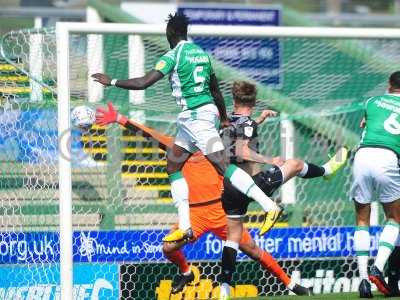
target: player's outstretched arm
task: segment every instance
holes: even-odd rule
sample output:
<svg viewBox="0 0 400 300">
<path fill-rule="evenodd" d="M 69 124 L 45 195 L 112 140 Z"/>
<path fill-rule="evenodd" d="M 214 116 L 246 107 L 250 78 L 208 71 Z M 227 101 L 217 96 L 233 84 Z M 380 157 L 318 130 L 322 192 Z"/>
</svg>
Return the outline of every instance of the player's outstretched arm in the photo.
<svg viewBox="0 0 400 300">
<path fill-rule="evenodd" d="M 264 122 L 267 118 L 271 117 L 275 117 L 279 114 L 275 111 L 271 110 L 263 110 L 258 118 L 255 120 L 258 125 L 259 125 Z"/>
<path fill-rule="evenodd" d="M 105 126 L 114 123 L 118 123 L 124 127 L 134 132 L 138 131 L 142 131 L 143 136 L 152 138 L 156 140 L 159 144 L 160 148 L 165 150 L 172 147 L 173 143 L 173 138 L 169 136 L 163 134 L 151 128 L 145 126 L 127 118 L 119 113 L 114 107 L 110 101 L 108 104 L 108 110 L 100 107 L 96 109 L 96 124 L 101 126 Z"/>
<path fill-rule="evenodd" d="M 222 126 L 225 127 L 225 125 L 229 125 L 224 99 L 221 92 L 219 88 L 218 82 L 216 77 L 213 73 L 210 78 L 210 91 L 214 99 L 214 101 L 218 109 L 220 115 L 221 123 Z"/>
<path fill-rule="evenodd" d="M 125 80 L 115 79 L 115 83 L 107 74 L 97 73 L 90 76 L 95 79 L 93 80 L 107 86 L 114 85 L 114 86 L 130 90 L 141 90 L 145 89 L 149 87 L 158 81 L 163 78 L 164 75 L 159 71 L 153 69 L 143 76 L 144 77 L 139 77 Z"/>
</svg>

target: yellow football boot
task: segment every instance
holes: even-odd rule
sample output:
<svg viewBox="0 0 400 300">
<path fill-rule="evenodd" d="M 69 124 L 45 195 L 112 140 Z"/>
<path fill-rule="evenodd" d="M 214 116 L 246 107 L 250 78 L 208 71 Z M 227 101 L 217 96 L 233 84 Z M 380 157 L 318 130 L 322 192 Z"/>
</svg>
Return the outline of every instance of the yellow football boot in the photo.
<svg viewBox="0 0 400 300">
<path fill-rule="evenodd" d="M 191 240 L 193 237 L 193 233 L 191 229 L 189 227 L 189 229 L 185 231 L 181 229 L 178 229 L 170 233 L 163 238 L 163 242 L 179 242 L 185 240 Z"/>
<path fill-rule="evenodd" d="M 345 147 L 341 147 L 336 153 L 335 155 L 331 157 L 329 161 L 324 165 L 327 165 L 331 170 L 331 174 L 324 176 L 324 180 L 328 180 L 334 177 L 339 170 L 343 168 L 347 160 L 348 156 L 348 149 Z"/>
<path fill-rule="evenodd" d="M 279 206 L 277 206 L 277 209 L 271 210 L 265 213 L 265 216 L 264 221 L 260 229 L 259 234 L 261 236 L 267 233 L 275 224 L 283 212 L 283 208 Z"/>
</svg>

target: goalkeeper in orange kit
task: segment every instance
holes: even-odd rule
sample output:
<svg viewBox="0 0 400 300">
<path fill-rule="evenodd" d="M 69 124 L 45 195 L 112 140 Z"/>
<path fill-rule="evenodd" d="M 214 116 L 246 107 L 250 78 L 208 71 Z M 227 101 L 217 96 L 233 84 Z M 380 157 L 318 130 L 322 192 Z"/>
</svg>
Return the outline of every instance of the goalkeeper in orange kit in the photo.
<svg viewBox="0 0 400 300">
<path fill-rule="evenodd" d="M 190 216 L 194 238 L 189 242 L 194 242 L 205 233 L 211 232 L 222 240 L 226 240 L 227 236 L 227 220 L 220 200 L 223 187 L 223 177 L 220 176 L 212 165 L 199 151 L 189 159 L 185 164 L 183 168 L 183 174 L 188 183 L 189 189 L 189 196 Z M 244 229 L 240 243 L 240 249 L 247 255 L 254 260 L 260 263 L 262 267 L 278 278 L 281 282 L 293 292 L 298 295 L 310 295 L 311 291 L 304 287 L 294 283 L 270 254 L 258 247 L 246 229 Z M 144 136 L 156 140 L 159 144 L 160 148 L 166 150 L 173 145 L 173 138 L 162 134 L 155 130 L 128 119 L 116 111 L 110 102 L 108 105 L 108 111 L 101 108 L 97 108 L 96 121 L 97 125 L 105 125 L 116 122 L 128 129 L 136 132 L 140 129 Z M 180 271 L 181 275 L 177 277 L 172 286 L 172 293 L 177 293 L 183 290 L 186 284 L 194 280 L 194 274 L 191 272 L 190 267 L 181 249 L 189 241 L 182 241 L 174 243 L 164 242 L 163 249 L 164 254 L 168 260 L 177 265 Z"/>
</svg>

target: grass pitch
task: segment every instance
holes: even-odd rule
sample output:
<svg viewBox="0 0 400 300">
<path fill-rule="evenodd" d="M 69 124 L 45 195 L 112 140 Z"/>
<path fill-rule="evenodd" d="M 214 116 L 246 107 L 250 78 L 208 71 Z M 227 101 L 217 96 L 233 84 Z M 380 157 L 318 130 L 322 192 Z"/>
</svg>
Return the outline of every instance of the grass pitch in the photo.
<svg viewBox="0 0 400 300">
<path fill-rule="evenodd" d="M 360 299 L 358 293 L 334 293 L 330 294 L 327 294 L 311 296 L 307 297 L 308 296 L 283 296 L 269 297 L 247 298 L 240 298 L 243 300 L 298 300 L 358 300 Z M 400 300 L 400 297 L 396 297 L 388 298 L 383 295 L 379 293 L 372 293 L 374 294 L 374 298 L 372 299 L 387 299 Z M 233 298 L 236 299 L 238 298 Z"/>
</svg>

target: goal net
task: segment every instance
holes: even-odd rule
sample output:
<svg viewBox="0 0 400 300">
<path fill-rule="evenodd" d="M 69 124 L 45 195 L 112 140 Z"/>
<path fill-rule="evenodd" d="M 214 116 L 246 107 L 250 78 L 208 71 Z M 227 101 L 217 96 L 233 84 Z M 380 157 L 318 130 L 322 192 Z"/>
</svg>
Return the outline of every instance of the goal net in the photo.
<svg viewBox="0 0 400 300">
<path fill-rule="evenodd" d="M 128 78 L 142 75 L 154 66 L 158 58 L 169 50 L 162 26 L 110 24 L 64 24 L 63 35 L 56 36 L 55 29 L 17 31 L 6 34 L 2 41 L 3 64 L 15 69 L 15 74 L 5 74 L 0 82 L 1 118 L 0 145 L 3 149 L 0 164 L 1 219 L 0 262 L 0 279 L 0 299 L 11 293 L 45 293 L 54 297 L 59 291 L 59 199 L 64 200 L 67 195 L 57 193 L 72 187 L 74 299 L 84 299 L 85 295 L 96 295 L 102 299 L 207 299 L 218 292 L 217 281 L 222 242 L 208 232 L 198 242 L 183 248 L 196 273 L 196 279 L 182 294 L 170 295 L 171 283 L 178 269 L 167 262 L 161 251 L 161 239 L 177 221 L 176 209 L 173 205 L 166 171 L 165 152 L 139 131 L 133 132 L 116 125 L 106 127 L 92 126 L 88 131 L 70 130 L 64 122 L 73 106 L 85 105 L 95 108 L 112 101 L 121 113 L 164 134 L 174 136 L 178 110 L 166 78 L 144 91 L 127 91 L 113 87 L 103 88 L 89 78 L 92 73 L 103 72 L 114 78 Z M 191 38 L 210 54 L 228 109 L 232 110 L 231 86 L 234 80 L 248 80 L 256 83 L 258 88 L 257 114 L 267 108 L 279 111 L 280 116 L 266 121 L 259 129 L 259 139 L 263 154 L 271 156 L 297 157 L 317 164 L 323 163 L 343 144 L 354 151 L 359 140 L 363 103 L 368 97 L 385 93 L 388 75 L 399 68 L 400 44 L 397 38 L 382 38 L 374 31 L 370 37 L 357 38 L 357 29 L 349 36 L 350 29 L 337 29 L 336 36 L 322 28 L 317 38 L 312 31 L 283 28 L 261 31 L 255 28 L 253 37 L 247 28 L 231 27 L 229 35 L 224 29 L 193 26 Z M 295 178 L 272 197 L 285 206 L 285 213 L 277 227 L 264 237 L 257 237 L 257 229 L 262 219 L 259 206 L 252 202 L 246 221 L 257 244 L 272 254 L 295 281 L 313 287 L 315 293 L 345 292 L 357 290 L 359 279 L 353 252 L 354 212 L 349 196 L 353 151 L 346 167 L 331 180 Z M 258 264 L 242 254 L 234 278 L 235 296 L 279 295 L 289 293 L 281 283 Z M 372 256 L 376 254 L 379 227 L 373 227 L 372 232 Z M 59 160 L 72 172 L 71 179 L 58 171 Z M 58 145 L 66 136 L 72 147 L 65 153 Z M 376 212 L 376 225 L 383 216 Z M 58 185 L 60 175 L 66 188 Z M 65 72 L 59 73 L 62 64 Z"/>
<path fill-rule="evenodd" d="M 38 58 L 33 45 L 31 66 L 29 64 L 29 42 L 34 42 L 37 36 L 26 33 L 13 33 L 12 37 L 19 37 L 12 46 L 0 58 L 0 188 L 0 299 L 49 299 L 46 295 L 60 296 L 60 272 L 58 263 L 60 255 L 59 246 L 57 148 L 57 111 L 54 107 L 55 97 L 42 83 L 57 79 L 45 75 L 45 81 L 36 84 L 32 82 L 28 73 L 35 69 L 34 61 Z M 40 102 L 31 91 L 31 83 L 42 95 Z M 51 54 L 43 48 L 43 54 L 47 56 Z"/>
</svg>

